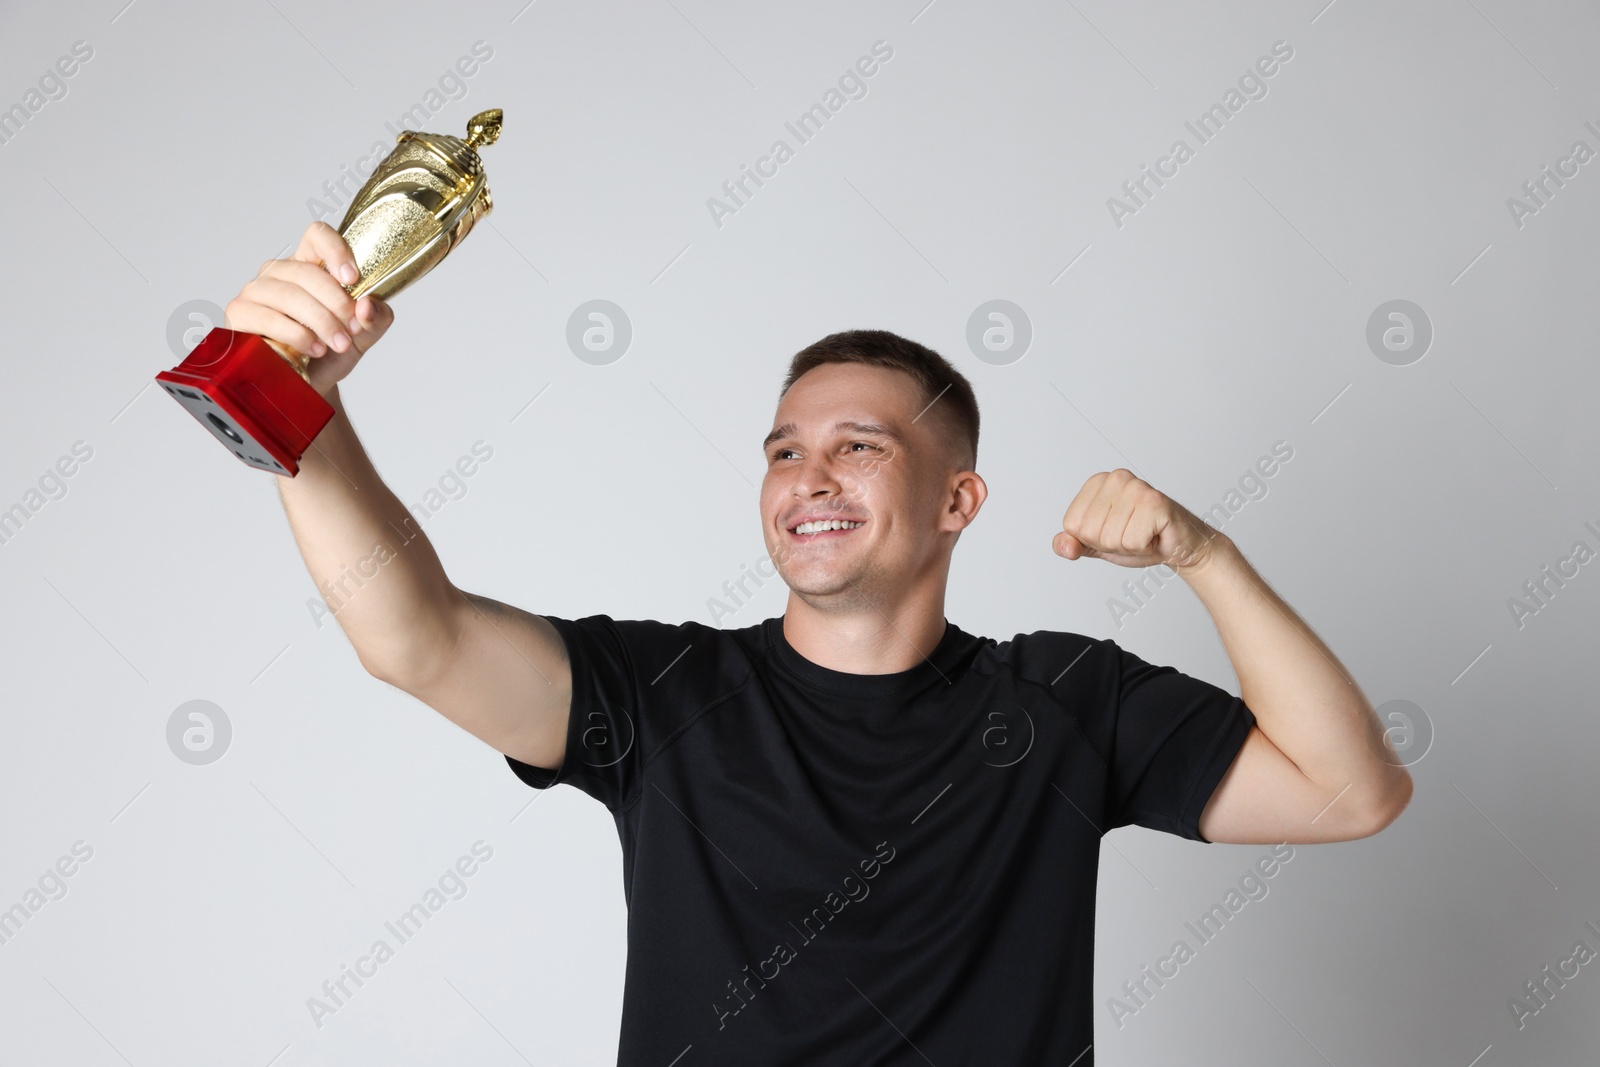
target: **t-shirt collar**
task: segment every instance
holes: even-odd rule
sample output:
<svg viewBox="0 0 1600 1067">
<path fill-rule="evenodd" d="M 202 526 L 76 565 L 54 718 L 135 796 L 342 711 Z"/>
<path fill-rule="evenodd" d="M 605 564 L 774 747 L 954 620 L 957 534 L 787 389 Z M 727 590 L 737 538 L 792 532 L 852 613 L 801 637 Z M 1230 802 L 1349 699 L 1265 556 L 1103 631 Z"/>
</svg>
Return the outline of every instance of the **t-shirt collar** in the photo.
<svg viewBox="0 0 1600 1067">
<path fill-rule="evenodd" d="M 788 641 L 783 632 L 783 615 L 765 619 L 762 624 L 769 653 L 783 669 L 807 684 L 845 696 L 890 697 L 914 693 L 931 683 L 951 681 L 951 669 L 958 658 L 964 633 L 946 618 L 944 634 L 933 651 L 908 670 L 883 674 L 857 674 L 830 669 L 806 659 Z"/>
</svg>

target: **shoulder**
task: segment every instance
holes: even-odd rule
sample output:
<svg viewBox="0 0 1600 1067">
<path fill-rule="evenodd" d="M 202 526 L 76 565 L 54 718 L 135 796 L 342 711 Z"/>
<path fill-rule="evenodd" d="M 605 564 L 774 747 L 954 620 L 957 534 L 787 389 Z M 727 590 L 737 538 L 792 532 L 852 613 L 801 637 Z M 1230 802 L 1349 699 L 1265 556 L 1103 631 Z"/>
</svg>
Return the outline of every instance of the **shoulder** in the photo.
<svg viewBox="0 0 1600 1067">
<path fill-rule="evenodd" d="M 1113 641 L 1069 631 L 1037 630 L 1018 634 L 1006 640 L 984 639 L 989 647 L 981 650 L 975 664 L 983 669 L 1008 671 L 1022 681 L 1037 684 L 1057 694 L 1082 691 L 1101 685 L 1107 665 L 1116 660 L 1119 650 Z"/>
<path fill-rule="evenodd" d="M 1027 706 L 1053 708 L 1085 737 L 1104 761 L 1116 715 L 1118 675 L 1121 669 L 1120 648 L 1112 641 L 1069 631 L 1039 630 L 1016 634 L 1007 640 L 986 639 L 989 647 L 981 649 L 973 664 L 976 670 L 993 674 L 1008 673 L 1019 696 Z"/>
<path fill-rule="evenodd" d="M 632 646 L 650 648 L 682 638 L 689 640 L 721 632 L 691 620 L 679 622 L 638 618 L 618 618 L 606 613 L 597 613 L 566 620 L 572 625 L 578 626 L 590 632 L 603 632 L 626 641 Z"/>
<path fill-rule="evenodd" d="M 547 616 L 565 641 L 575 670 L 626 679 L 639 696 L 668 697 L 678 704 L 702 691 L 725 691 L 740 684 L 751 672 L 752 651 L 759 645 L 759 627 L 725 631 L 693 620 L 677 622 L 649 619 L 617 618 L 605 613 L 572 618 Z"/>
</svg>

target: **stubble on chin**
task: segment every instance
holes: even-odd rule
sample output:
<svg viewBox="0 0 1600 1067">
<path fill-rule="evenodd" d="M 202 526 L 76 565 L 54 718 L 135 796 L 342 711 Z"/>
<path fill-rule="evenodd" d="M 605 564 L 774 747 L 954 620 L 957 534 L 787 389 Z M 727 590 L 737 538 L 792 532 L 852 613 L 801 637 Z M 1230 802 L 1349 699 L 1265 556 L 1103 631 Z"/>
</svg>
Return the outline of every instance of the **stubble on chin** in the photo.
<svg viewBox="0 0 1600 1067">
<path fill-rule="evenodd" d="M 780 570 L 780 576 L 794 593 L 813 607 L 830 611 L 861 612 L 874 609 L 882 600 L 875 593 L 878 584 L 870 566 L 856 566 L 847 571 L 818 567 L 800 567 L 790 571 Z"/>
</svg>

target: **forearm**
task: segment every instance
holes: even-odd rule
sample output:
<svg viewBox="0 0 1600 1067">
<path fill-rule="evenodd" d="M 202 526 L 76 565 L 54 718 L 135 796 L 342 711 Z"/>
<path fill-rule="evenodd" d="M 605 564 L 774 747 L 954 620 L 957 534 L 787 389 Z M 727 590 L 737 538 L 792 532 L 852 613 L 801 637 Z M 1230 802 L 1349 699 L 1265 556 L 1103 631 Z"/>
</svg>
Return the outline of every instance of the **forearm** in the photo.
<svg viewBox="0 0 1600 1067">
<path fill-rule="evenodd" d="M 278 477 L 279 495 L 304 561 L 320 593 L 367 671 L 392 680 L 415 675 L 450 647 L 452 612 L 460 598 L 420 525 L 378 475 L 355 432 L 335 386 L 326 396 L 336 413 L 308 450 L 295 477 Z"/>
<path fill-rule="evenodd" d="M 1218 534 L 1200 565 L 1179 570 L 1211 615 L 1238 678 L 1242 700 L 1256 717 L 1258 727 L 1307 777 L 1344 803 L 1382 812 L 1410 795 L 1410 777 L 1384 743 L 1381 721 L 1355 680 L 1309 626 L 1260 577 L 1229 537 Z"/>
</svg>

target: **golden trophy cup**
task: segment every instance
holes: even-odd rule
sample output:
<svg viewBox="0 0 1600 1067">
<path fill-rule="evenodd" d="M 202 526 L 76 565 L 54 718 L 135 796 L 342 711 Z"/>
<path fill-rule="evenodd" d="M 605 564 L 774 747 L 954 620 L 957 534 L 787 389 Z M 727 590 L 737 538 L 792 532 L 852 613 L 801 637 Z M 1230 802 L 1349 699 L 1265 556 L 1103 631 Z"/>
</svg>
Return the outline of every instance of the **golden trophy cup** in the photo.
<svg viewBox="0 0 1600 1067">
<path fill-rule="evenodd" d="M 338 230 L 351 248 L 361 275 L 355 284 L 342 286 L 353 299 L 369 293 L 387 301 L 439 264 L 493 208 L 479 149 L 498 140 L 503 114 L 498 108 L 481 111 L 469 121 L 466 137 L 406 130 L 397 135 L 397 146 L 381 161 L 350 203 Z M 310 443 L 333 416 L 333 408 L 308 384 L 309 355 L 258 335 L 216 326 L 177 367 L 156 374 L 156 381 L 245 464 L 293 478 Z"/>
</svg>

